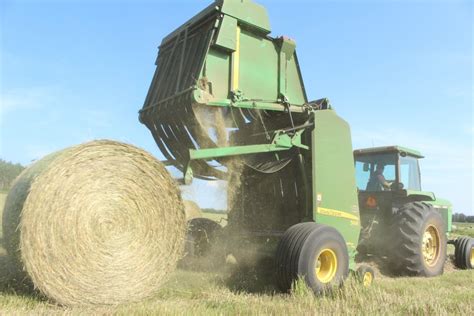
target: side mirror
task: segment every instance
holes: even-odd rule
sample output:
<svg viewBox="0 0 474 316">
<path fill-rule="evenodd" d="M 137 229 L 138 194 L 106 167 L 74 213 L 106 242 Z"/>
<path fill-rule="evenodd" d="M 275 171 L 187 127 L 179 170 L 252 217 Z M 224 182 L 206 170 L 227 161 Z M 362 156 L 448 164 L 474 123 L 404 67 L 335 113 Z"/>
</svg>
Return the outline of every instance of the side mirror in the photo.
<svg viewBox="0 0 474 316">
<path fill-rule="evenodd" d="M 363 168 L 363 170 L 364 172 L 368 172 L 369 170 L 369 163 L 364 163 Z"/>
</svg>

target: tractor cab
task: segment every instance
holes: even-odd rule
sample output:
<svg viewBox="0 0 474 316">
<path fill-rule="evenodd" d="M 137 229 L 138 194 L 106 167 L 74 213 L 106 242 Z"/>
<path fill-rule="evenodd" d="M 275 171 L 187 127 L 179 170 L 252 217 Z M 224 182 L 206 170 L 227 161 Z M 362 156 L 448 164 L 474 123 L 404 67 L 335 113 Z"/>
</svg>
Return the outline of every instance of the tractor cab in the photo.
<svg viewBox="0 0 474 316">
<path fill-rule="evenodd" d="M 356 174 L 356 179 L 358 190 L 368 192 L 391 192 L 404 190 L 415 191 L 421 191 L 420 171 L 418 160 L 424 157 L 417 151 L 397 146 L 391 146 L 389 147 L 381 147 L 355 150 L 354 155 Z"/>
<path fill-rule="evenodd" d="M 380 217 L 382 221 L 386 220 L 390 220 L 393 210 L 399 206 L 411 202 L 419 201 L 430 202 L 435 201 L 434 193 L 421 191 L 420 169 L 418 160 L 424 157 L 417 151 L 397 146 L 389 146 L 355 150 L 354 154 L 356 181 L 362 226 L 370 224 L 375 216 Z"/>
<path fill-rule="evenodd" d="M 414 268 L 423 275 L 429 276 L 442 271 L 442 263 L 445 259 L 441 257 L 433 261 L 439 249 L 443 248 L 442 252 L 445 257 L 445 239 L 451 230 L 452 216 L 452 205 L 449 201 L 441 199 L 435 197 L 434 193 L 422 191 L 419 163 L 419 159 L 424 158 L 418 151 L 398 146 L 391 146 L 354 150 L 356 183 L 358 190 L 358 194 L 361 228 L 360 238 L 357 249 L 360 256 L 373 255 L 391 257 L 390 262 L 395 266 L 403 261 L 408 265 L 412 262 L 421 262 L 420 258 L 426 260 L 424 264 Z M 460 249 L 461 242 L 449 241 Z M 388 247 L 387 240 L 398 245 L 394 247 Z M 431 234 L 431 227 L 435 227 L 436 233 Z M 463 261 L 470 252 L 464 252 Z M 430 246 L 435 244 L 434 249 Z"/>
</svg>

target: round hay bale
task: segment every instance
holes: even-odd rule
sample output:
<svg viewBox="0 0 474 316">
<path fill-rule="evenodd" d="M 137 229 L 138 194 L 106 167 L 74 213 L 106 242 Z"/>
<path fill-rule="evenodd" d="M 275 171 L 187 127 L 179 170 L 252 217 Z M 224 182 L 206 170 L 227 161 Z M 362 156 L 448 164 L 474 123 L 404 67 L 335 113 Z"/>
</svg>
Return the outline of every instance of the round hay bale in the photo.
<svg viewBox="0 0 474 316">
<path fill-rule="evenodd" d="M 202 215 L 200 207 L 194 202 L 189 200 L 186 200 L 182 203 L 184 203 L 186 217 L 187 221 L 191 220 L 192 219 L 202 217 Z"/>
<path fill-rule="evenodd" d="M 154 295 L 170 273 L 174 270 L 183 250 L 186 228 L 184 208 L 178 187 L 162 164 L 145 151 L 126 144 L 110 141 L 94 141 L 58 152 L 39 161 L 24 171 L 15 182 L 6 202 L 3 223 L 5 246 L 18 265 L 41 293 L 62 305 L 114 305 L 141 300 Z"/>
</svg>

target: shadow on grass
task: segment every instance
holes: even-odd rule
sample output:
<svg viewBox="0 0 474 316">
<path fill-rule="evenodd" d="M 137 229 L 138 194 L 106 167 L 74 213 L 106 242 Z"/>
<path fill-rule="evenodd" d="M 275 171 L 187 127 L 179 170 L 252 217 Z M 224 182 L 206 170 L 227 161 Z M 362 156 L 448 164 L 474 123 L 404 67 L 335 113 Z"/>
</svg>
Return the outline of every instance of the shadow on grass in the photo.
<svg viewBox="0 0 474 316">
<path fill-rule="evenodd" d="M 264 257 L 259 259 L 254 262 L 247 262 L 230 267 L 226 276 L 223 280 L 223 284 L 232 291 L 238 293 L 263 294 L 273 294 L 279 291 L 275 283 L 275 264 L 273 258 Z"/>
<path fill-rule="evenodd" d="M 219 252 L 213 252 L 203 257 L 197 257 L 189 256 L 182 259 L 178 264 L 179 269 L 186 271 L 210 273 L 216 274 L 218 277 L 215 279 L 217 284 L 228 288 L 233 292 L 238 293 L 269 294 L 277 291 L 275 283 L 275 270 L 273 258 L 263 258 L 248 260 L 249 259 L 237 261 L 234 257 L 233 261 Z"/>
<path fill-rule="evenodd" d="M 18 270 L 11 257 L 5 254 L 0 254 L 0 293 L 7 294 L 13 294 L 13 295 L 42 300 L 40 296 L 36 290 L 35 292 L 33 285 L 29 279 L 25 275 L 25 274 Z"/>
<path fill-rule="evenodd" d="M 393 267 L 387 259 L 376 256 L 366 255 L 365 256 L 357 255 L 355 259 L 357 264 L 363 265 L 367 265 L 373 268 L 377 277 L 380 276 L 392 278 L 400 277 L 402 276 L 396 273 Z"/>
</svg>

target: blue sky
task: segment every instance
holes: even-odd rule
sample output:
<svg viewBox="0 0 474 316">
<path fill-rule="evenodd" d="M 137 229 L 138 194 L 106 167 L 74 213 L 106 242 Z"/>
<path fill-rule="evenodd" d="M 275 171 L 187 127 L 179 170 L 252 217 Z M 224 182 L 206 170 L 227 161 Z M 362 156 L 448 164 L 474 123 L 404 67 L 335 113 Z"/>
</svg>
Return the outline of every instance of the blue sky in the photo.
<svg viewBox="0 0 474 316">
<path fill-rule="evenodd" d="M 474 215 L 473 198 L 473 1 L 442 0 L 422 1 L 413 0 L 373 1 L 260 1 L 269 11 L 274 36 L 287 35 L 296 40 L 299 60 L 309 98 L 329 97 L 338 113 L 351 123 L 354 147 L 365 147 L 397 144 L 420 149 L 427 157 L 422 162 L 422 187 L 452 201 L 456 210 Z M 148 130 L 138 122 L 138 112 L 144 101 L 154 70 L 157 47 L 163 37 L 211 2 L 202 0 L 176 1 L 114 1 L 110 0 L 82 1 L 1 0 L 0 5 L 1 34 L 0 53 L 0 158 L 25 164 L 55 150 L 93 139 L 107 138 L 121 140 L 144 148 L 156 156 L 161 157 Z M 185 196 L 198 202 L 201 206 L 223 208 L 225 204 L 224 183 L 197 183 L 185 190 Z"/>
</svg>

